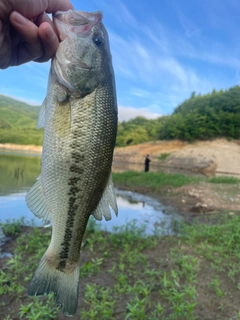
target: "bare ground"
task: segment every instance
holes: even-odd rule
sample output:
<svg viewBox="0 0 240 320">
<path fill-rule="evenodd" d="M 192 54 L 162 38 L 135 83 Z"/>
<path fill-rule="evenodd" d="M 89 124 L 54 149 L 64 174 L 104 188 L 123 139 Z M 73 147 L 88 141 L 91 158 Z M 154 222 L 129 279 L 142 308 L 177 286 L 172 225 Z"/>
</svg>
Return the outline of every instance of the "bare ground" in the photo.
<svg viewBox="0 0 240 320">
<path fill-rule="evenodd" d="M 240 140 L 228 141 L 225 139 L 216 139 L 211 141 L 199 141 L 192 143 L 183 142 L 178 140 L 150 142 L 122 148 L 116 148 L 114 154 L 114 161 L 124 161 L 142 164 L 147 154 L 149 154 L 152 161 L 151 165 L 155 166 L 166 167 L 189 170 L 195 172 L 204 172 L 212 175 L 217 174 L 228 174 L 238 176 L 240 175 Z M 160 154 L 169 154 L 167 158 L 163 161 L 158 158 L 162 155 Z"/>
</svg>

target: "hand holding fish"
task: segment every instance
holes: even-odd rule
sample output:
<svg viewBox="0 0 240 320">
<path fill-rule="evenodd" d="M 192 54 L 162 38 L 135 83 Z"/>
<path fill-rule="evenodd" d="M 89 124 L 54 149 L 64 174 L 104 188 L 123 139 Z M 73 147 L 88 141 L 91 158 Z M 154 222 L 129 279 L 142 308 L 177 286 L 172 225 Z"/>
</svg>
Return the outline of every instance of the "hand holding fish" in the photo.
<svg viewBox="0 0 240 320">
<path fill-rule="evenodd" d="M 9 67 L 19 65 L 33 60 L 37 62 L 44 62 L 52 58 L 58 48 L 59 42 L 57 34 L 52 22 L 46 13 L 53 13 L 59 10 L 66 11 L 73 8 L 69 0 L 37 0 L 0 0 L 0 69 L 4 69 Z"/>
</svg>

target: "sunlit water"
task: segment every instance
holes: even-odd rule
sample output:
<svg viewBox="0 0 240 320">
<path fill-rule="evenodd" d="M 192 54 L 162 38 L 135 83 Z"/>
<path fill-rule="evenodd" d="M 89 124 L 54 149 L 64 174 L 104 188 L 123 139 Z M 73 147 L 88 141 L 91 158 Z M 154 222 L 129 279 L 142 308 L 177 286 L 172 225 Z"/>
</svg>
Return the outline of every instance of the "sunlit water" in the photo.
<svg viewBox="0 0 240 320">
<path fill-rule="evenodd" d="M 27 155 L 0 153 L 0 219 L 2 223 L 8 220 L 17 219 L 24 217 L 26 221 L 34 223 L 34 225 L 41 226 L 41 221 L 34 216 L 27 207 L 24 199 L 27 192 L 34 183 L 40 172 L 40 158 L 32 155 Z M 138 226 L 145 225 L 145 230 L 146 234 L 152 234 L 156 232 L 163 234 L 168 234 L 173 232 L 173 215 L 170 209 L 165 207 L 153 198 L 128 191 L 121 191 L 116 189 L 118 207 L 119 209 L 118 218 L 112 211 L 112 221 L 107 221 L 103 220 L 97 223 L 102 230 L 113 231 L 115 227 L 119 227 L 127 224 L 133 222 Z M 179 216 L 174 214 L 174 221 L 179 220 Z"/>
</svg>

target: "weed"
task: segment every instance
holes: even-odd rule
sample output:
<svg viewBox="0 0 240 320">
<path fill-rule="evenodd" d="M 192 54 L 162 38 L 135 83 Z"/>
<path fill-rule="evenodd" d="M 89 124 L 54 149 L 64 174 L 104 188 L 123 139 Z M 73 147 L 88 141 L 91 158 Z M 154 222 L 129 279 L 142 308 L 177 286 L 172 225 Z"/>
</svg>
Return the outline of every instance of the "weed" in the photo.
<svg viewBox="0 0 240 320">
<path fill-rule="evenodd" d="M 99 271 L 100 273 L 100 268 L 103 262 L 103 258 L 92 258 L 90 262 L 89 260 L 85 265 L 81 267 L 80 272 L 81 277 L 83 277 L 98 273 Z"/>
<path fill-rule="evenodd" d="M 45 297 L 44 301 L 40 300 L 39 298 L 35 297 L 32 298 L 32 302 L 26 305 L 21 305 L 19 309 L 19 314 L 21 319 L 22 318 L 30 320 L 46 320 L 55 319 L 55 318 L 57 314 L 58 310 L 54 305 L 54 294 L 50 294 L 46 296 Z"/>
<path fill-rule="evenodd" d="M 220 285 L 220 281 L 218 277 L 215 277 L 210 283 L 210 285 L 213 289 L 215 292 L 217 296 L 221 298 L 224 297 L 225 293 L 221 290 Z"/>
<path fill-rule="evenodd" d="M 90 285 L 87 284 L 86 287 L 85 293 L 85 297 L 86 309 L 81 312 L 81 319 L 85 320 L 98 319 L 108 320 L 109 319 L 113 319 L 115 301 L 113 300 L 112 291 L 110 288 L 105 288 L 101 286 L 97 286 L 96 284 Z"/>
<path fill-rule="evenodd" d="M 211 183 L 222 184 L 236 184 L 240 183 L 240 179 L 235 177 L 227 176 L 219 176 L 217 177 L 213 177 L 208 179 L 207 181 Z"/>
<path fill-rule="evenodd" d="M 11 316 L 9 315 L 6 316 L 6 318 L 5 316 L 3 320 L 12 320 Z"/>
<path fill-rule="evenodd" d="M 128 303 L 127 302 L 127 306 L 126 306 L 128 311 L 127 315 L 125 318 L 125 320 L 129 319 L 138 320 L 145 320 L 146 318 L 146 309 L 149 303 L 148 299 L 146 297 L 142 299 L 138 298 L 140 297 L 136 297 Z"/>
<path fill-rule="evenodd" d="M 8 218 L 5 223 L 1 223 L 0 226 L 1 226 L 3 231 L 6 236 L 18 236 L 16 235 L 20 234 L 22 226 L 25 225 L 25 221 L 24 217 L 23 217 L 18 220 L 12 219 L 14 220 L 9 220 Z"/>
<path fill-rule="evenodd" d="M 127 171 L 129 172 L 117 173 L 113 173 L 113 179 L 116 184 L 122 184 L 132 189 L 136 186 L 144 186 L 154 192 L 158 191 L 163 187 L 180 187 L 190 183 L 197 183 L 203 179 L 197 178 L 199 177 L 188 176 L 181 174 L 170 174 L 159 171 L 154 173 L 150 172 L 147 175 L 143 172 L 139 172 Z"/>
<path fill-rule="evenodd" d="M 162 153 L 158 158 L 158 160 L 163 161 L 164 161 L 168 158 L 171 153 Z"/>
</svg>

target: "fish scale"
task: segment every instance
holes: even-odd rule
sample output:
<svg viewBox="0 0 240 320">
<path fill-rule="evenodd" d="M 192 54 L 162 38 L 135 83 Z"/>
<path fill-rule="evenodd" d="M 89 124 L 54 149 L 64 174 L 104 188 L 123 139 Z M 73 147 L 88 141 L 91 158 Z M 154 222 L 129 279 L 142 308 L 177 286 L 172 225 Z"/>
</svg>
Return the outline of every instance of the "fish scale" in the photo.
<svg viewBox="0 0 240 320">
<path fill-rule="evenodd" d="M 102 17 L 100 13 L 86 13 L 70 10 L 66 12 L 57 12 L 54 16 L 54 22 L 62 40 L 56 54 L 52 61 L 47 94 L 39 114 L 38 127 L 44 127 L 44 136 L 41 175 L 26 197 L 26 202 L 31 211 L 38 217 L 42 219 L 44 225 L 52 224 L 52 235 L 50 244 L 31 280 L 28 291 L 30 295 L 41 295 L 45 293 L 54 292 L 56 302 L 63 308 L 63 312 L 67 315 L 74 315 L 77 309 L 78 297 L 80 248 L 88 220 L 91 214 L 100 221 L 104 215 L 106 220 L 111 220 L 110 205 L 117 215 L 116 199 L 111 176 L 111 168 L 117 129 L 117 107 L 114 76 L 109 48 L 107 33 L 101 21 Z"/>
</svg>

